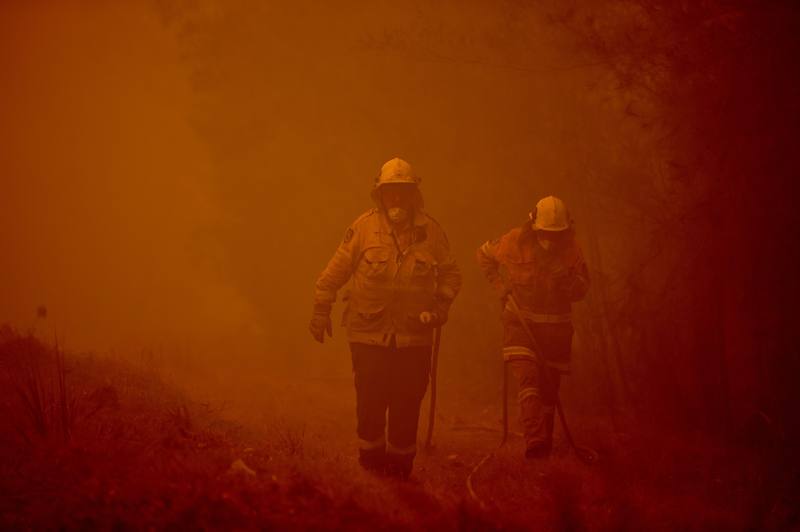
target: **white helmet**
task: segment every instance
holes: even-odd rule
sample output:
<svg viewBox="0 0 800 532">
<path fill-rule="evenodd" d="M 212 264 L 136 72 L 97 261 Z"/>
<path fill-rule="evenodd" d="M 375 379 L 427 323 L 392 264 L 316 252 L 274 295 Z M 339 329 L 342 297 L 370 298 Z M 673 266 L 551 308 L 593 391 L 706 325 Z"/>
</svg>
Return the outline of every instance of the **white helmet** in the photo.
<svg viewBox="0 0 800 532">
<path fill-rule="evenodd" d="M 534 230 L 538 230 L 555 232 L 567 230 L 571 227 L 572 222 L 565 204 L 562 200 L 553 196 L 548 196 L 538 201 L 534 210 L 528 215 L 533 222 L 532 226 Z"/>
<path fill-rule="evenodd" d="M 418 185 L 422 180 L 417 177 L 410 164 L 404 160 L 399 158 L 394 158 L 383 164 L 380 175 L 375 179 L 375 188 L 379 188 L 382 185 L 392 183 L 406 183 Z"/>
<path fill-rule="evenodd" d="M 423 205 L 422 197 L 418 188 L 421 178 L 417 177 L 410 164 L 404 160 L 399 158 L 393 158 L 382 165 L 381 171 L 378 177 L 375 178 L 374 187 L 371 194 L 374 201 L 380 206 L 380 199 L 379 190 L 381 186 L 389 184 L 412 184 L 417 186 L 415 202 L 415 206 L 421 208 Z"/>
</svg>

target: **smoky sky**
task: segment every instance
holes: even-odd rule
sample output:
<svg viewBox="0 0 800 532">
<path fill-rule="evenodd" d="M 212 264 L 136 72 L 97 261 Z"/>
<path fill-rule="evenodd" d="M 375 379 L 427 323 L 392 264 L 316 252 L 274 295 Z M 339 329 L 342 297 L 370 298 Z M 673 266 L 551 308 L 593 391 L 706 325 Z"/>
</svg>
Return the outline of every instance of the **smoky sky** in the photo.
<svg viewBox="0 0 800 532">
<path fill-rule="evenodd" d="M 564 198 L 579 226 L 597 228 L 611 222 L 591 196 L 596 179 L 612 169 L 631 172 L 646 159 L 641 133 L 626 120 L 626 105 L 604 73 L 572 52 L 568 36 L 533 9 L 510 2 L 84 2 L 4 2 L 0 19 L 0 116 L 0 170 L 1 320 L 22 329 L 57 330 L 74 349 L 133 350 L 154 345 L 209 354 L 312 362 L 329 346 L 314 345 L 307 332 L 315 280 L 355 217 L 372 206 L 369 193 L 382 162 L 397 156 L 409 160 L 421 177 L 427 211 L 444 226 L 465 278 L 464 288 L 453 309 L 443 348 L 452 358 L 489 357 L 497 338 L 496 302 L 474 263 L 475 248 L 524 220 L 538 198 L 552 193 Z M 33 320 L 39 303 L 51 310 L 46 323 Z M 606 236 L 601 244 L 618 251 L 625 239 Z M 334 329 L 334 344 L 344 348 L 344 329 Z"/>
</svg>

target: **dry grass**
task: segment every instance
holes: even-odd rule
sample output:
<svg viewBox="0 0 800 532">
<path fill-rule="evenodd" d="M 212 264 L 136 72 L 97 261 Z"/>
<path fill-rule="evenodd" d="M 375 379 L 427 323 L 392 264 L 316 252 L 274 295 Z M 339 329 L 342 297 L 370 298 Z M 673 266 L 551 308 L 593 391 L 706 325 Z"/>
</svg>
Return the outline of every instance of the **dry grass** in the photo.
<svg viewBox="0 0 800 532">
<path fill-rule="evenodd" d="M 288 456 L 302 456 L 304 453 L 305 437 L 305 424 L 296 425 L 285 419 L 279 419 L 271 426 L 269 431 L 271 446 L 275 452 Z"/>
<path fill-rule="evenodd" d="M 219 413 L 213 406 L 194 403 L 149 370 L 143 371 L 128 363 L 95 357 L 63 357 L 60 350 L 46 347 L 31 337 L 21 337 L 6 329 L 0 337 L 0 358 L 4 381 L 0 392 L 5 422 L 0 433 L 0 492 L 8 496 L 0 497 L 0 528 L 167 528 L 293 528 L 338 529 L 343 522 L 352 528 L 375 529 L 382 521 L 348 496 L 341 496 L 321 485 L 322 476 L 303 471 L 307 468 L 305 427 L 279 419 L 264 435 L 255 436 L 239 425 L 219 418 Z"/>
<path fill-rule="evenodd" d="M 636 437 L 621 438 L 601 423 L 575 418 L 576 438 L 593 441 L 603 457 L 599 465 L 588 468 L 572 457 L 562 441 L 553 459 L 545 462 L 524 462 L 520 438 L 514 437 L 475 476 L 475 489 L 487 503 L 485 511 L 470 502 L 463 482 L 474 464 L 497 444 L 498 434 L 486 431 L 450 430 L 464 424 L 446 416 L 446 400 L 436 438 L 437 447 L 418 456 L 415 481 L 404 483 L 367 474 L 356 465 L 350 425 L 336 429 L 285 409 L 282 415 L 264 419 L 262 426 L 242 425 L 225 418 L 212 403 L 195 403 L 153 372 L 124 362 L 95 357 L 62 357 L 59 351 L 5 331 L 0 334 L 0 364 L 6 381 L 0 391 L 5 420 L 0 435 L 0 517 L 1 528 L 235 528 L 393 530 L 697 530 L 780 529 L 797 522 L 796 492 L 787 485 L 774 494 L 768 490 L 775 477 L 760 456 L 730 447 L 722 447 L 701 436 L 690 438 L 642 428 Z M 332 388 L 310 391 L 301 389 L 306 402 L 320 405 L 341 395 Z M 491 426 L 493 414 L 489 411 L 475 426 Z M 302 404 L 282 395 L 287 404 Z"/>
<path fill-rule="evenodd" d="M 5 371 L 5 385 L 14 392 L 5 402 L 5 418 L 20 438 L 29 446 L 52 439 L 69 442 L 74 428 L 82 413 L 82 402 L 80 397 L 74 394 L 67 380 L 67 371 L 64 355 L 57 343 L 52 350 L 48 350 L 32 337 L 18 337 L 5 330 L 0 336 L 10 344 L 9 348 L 14 354 L 5 358 L 3 366 Z"/>
</svg>

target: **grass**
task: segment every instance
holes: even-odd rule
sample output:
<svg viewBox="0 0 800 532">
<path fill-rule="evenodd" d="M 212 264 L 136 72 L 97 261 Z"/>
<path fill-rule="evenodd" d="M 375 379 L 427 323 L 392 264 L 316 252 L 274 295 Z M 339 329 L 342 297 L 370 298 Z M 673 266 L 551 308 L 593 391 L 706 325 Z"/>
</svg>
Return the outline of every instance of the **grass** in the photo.
<svg viewBox="0 0 800 532">
<path fill-rule="evenodd" d="M 305 424 L 295 425 L 285 419 L 278 419 L 270 430 L 272 446 L 277 452 L 289 456 L 302 456 L 304 452 L 305 436 Z"/>
<path fill-rule="evenodd" d="M 52 350 L 47 349 L 32 337 L 18 337 L 5 328 L 0 334 L 0 340 L 4 339 L 17 356 L 7 358 L 5 368 L 7 384 L 13 392 L 13 398 L 7 404 L 6 413 L 11 424 L 20 438 L 30 445 L 55 438 L 63 442 L 69 442 L 76 423 L 81 413 L 81 399 L 73 394 L 67 381 L 67 371 L 64 355 L 56 343 Z"/>
<path fill-rule="evenodd" d="M 60 350 L 4 329 L 0 337 L 0 364 L 3 368 L 0 398 L 4 414 L 0 440 L 0 528 L 183 528 L 293 528 L 338 529 L 344 522 L 353 528 L 374 529 L 383 525 L 382 517 L 361 506 L 353 494 L 342 494 L 321 484 L 326 475 L 304 470 L 309 463 L 305 426 L 277 419 L 264 434 L 255 435 L 240 425 L 220 418 L 217 409 L 208 404 L 196 404 L 153 372 L 121 361 L 94 357 L 64 357 Z M 353 471 L 334 465 L 340 460 L 331 456 L 330 470 L 340 477 L 353 477 Z"/>
<path fill-rule="evenodd" d="M 238 423 L 227 414 L 237 406 L 194 401 L 151 368 L 102 357 L 70 355 L 4 328 L 0 330 L 0 403 L 3 407 L 0 428 L 0 529 L 151 528 L 369 530 L 698 530 L 785 529 L 798 524 L 796 478 L 771 455 L 722 445 L 702 435 L 679 434 L 640 425 L 635 436 L 619 437 L 600 421 L 571 416 L 577 439 L 592 442 L 602 456 L 597 466 L 587 467 L 572 457 L 561 439 L 554 457 L 545 463 L 521 460 L 522 442 L 515 436 L 476 473 L 473 486 L 487 505 L 483 510 L 469 500 L 464 481 L 472 467 L 497 444 L 498 434 L 488 431 L 450 430 L 465 424 L 447 415 L 448 409 L 465 415 L 479 427 L 494 426 L 493 411 L 478 411 L 444 397 L 433 450 L 419 454 L 414 482 L 404 483 L 376 477 L 361 471 L 355 462 L 350 425 L 335 429 L 331 422 L 352 415 L 347 404 L 336 404 L 352 384 L 346 380 L 335 387 L 274 385 L 266 395 L 264 381 L 255 381 L 243 397 L 280 397 L 275 410 L 258 422 Z"/>
</svg>

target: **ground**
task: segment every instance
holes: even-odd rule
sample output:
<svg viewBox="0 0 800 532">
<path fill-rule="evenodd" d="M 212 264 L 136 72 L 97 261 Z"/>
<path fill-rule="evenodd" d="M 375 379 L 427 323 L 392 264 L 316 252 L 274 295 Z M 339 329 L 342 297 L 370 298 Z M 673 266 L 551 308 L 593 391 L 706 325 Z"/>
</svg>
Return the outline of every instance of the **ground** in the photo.
<svg viewBox="0 0 800 532">
<path fill-rule="evenodd" d="M 797 501 L 788 490 L 778 497 L 759 498 L 769 471 L 755 453 L 718 445 L 701 434 L 668 435 L 649 429 L 635 436 L 615 432 L 599 418 L 573 418 L 575 436 L 599 450 L 600 462 L 590 467 L 577 460 L 559 434 L 553 458 L 543 462 L 522 459 L 522 440 L 515 434 L 500 448 L 499 405 L 488 406 L 456 394 L 443 394 L 432 449 L 420 450 L 412 480 L 405 482 L 379 477 L 361 470 L 356 462 L 352 381 L 346 370 L 332 377 L 290 380 L 267 372 L 243 372 L 234 368 L 194 375 L 191 384 L 174 378 L 147 357 L 134 362 L 89 355 L 65 355 L 6 328 L 0 336 L 3 420 L 0 435 L 0 527 L 5 528 L 108 528 L 365 529 L 510 530 L 737 530 L 745 528 L 781 529 L 797 525 Z M 474 496 L 466 487 L 471 473 Z"/>
</svg>

